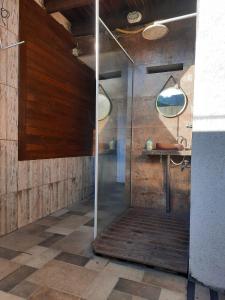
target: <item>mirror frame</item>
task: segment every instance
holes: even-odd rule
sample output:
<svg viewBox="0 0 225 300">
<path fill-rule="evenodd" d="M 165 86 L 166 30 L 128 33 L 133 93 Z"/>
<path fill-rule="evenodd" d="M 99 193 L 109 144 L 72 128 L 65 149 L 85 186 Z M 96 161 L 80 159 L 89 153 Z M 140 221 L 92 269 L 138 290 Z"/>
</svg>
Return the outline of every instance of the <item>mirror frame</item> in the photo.
<svg viewBox="0 0 225 300">
<path fill-rule="evenodd" d="M 110 98 L 101 84 L 99 84 L 99 88 L 98 92 L 100 96 L 100 94 L 104 96 L 108 99 L 108 100 L 110 104 L 110 109 L 108 114 L 103 118 L 98 120 L 98 122 L 99 122 L 103 121 L 109 117 L 112 111 L 113 107 L 113 106 L 112 102 Z"/>
<path fill-rule="evenodd" d="M 161 91 L 158 95 L 155 102 L 155 106 L 159 114 L 167 118 L 174 118 L 179 116 L 184 112 L 187 107 L 188 101 L 188 99 L 186 95 L 183 90 L 179 87 L 178 88 L 176 87 L 169 87 L 171 88 L 167 88 Z M 169 116 L 162 113 L 158 107 L 157 103 L 160 95 L 162 92 L 168 89 L 172 89 L 173 88 L 181 91 L 184 96 L 184 98 L 185 102 L 183 107 L 177 114 Z"/>
</svg>

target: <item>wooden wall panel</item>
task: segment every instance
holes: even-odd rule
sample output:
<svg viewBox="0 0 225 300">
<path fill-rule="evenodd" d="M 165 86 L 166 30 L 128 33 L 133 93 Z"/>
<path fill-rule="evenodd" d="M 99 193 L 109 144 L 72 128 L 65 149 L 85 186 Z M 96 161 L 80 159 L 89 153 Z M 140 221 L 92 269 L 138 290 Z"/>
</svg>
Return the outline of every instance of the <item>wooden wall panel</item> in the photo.
<svg viewBox="0 0 225 300">
<path fill-rule="evenodd" d="M 95 119 L 95 83 L 94 72 L 86 66 L 78 61 L 72 54 L 73 43 L 71 34 L 60 25 L 32 0 L 20 0 L 20 39 L 25 40 L 25 44 L 21 46 L 20 54 L 19 97 L 19 160 L 25 160 L 64 157 L 87 156 L 92 154 L 93 138 L 93 134 Z"/>
</svg>

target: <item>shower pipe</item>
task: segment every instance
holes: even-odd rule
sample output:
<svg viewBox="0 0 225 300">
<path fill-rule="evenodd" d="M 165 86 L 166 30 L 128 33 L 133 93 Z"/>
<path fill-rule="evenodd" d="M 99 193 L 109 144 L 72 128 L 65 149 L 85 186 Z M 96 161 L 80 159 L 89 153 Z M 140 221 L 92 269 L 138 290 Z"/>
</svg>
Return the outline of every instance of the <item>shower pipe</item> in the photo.
<svg viewBox="0 0 225 300">
<path fill-rule="evenodd" d="M 185 15 L 172 18 L 162 20 L 156 21 L 155 20 L 154 24 L 165 24 L 173 22 L 187 19 L 196 17 L 197 15 L 197 13 L 193 13 Z"/>
<path fill-rule="evenodd" d="M 134 65 L 134 61 L 129 54 L 121 44 L 118 40 L 113 34 L 101 18 L 99 16 L 99 20 L 100 22 L 106 30 L 115 41 L 123 51 L 125 54 Z"/>
</svg>

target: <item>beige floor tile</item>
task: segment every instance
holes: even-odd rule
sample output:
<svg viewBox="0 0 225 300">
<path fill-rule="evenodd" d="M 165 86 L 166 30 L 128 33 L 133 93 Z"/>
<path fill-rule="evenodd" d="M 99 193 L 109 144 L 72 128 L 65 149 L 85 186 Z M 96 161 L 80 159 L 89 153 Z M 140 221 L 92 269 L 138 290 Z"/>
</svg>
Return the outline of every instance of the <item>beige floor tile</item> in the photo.
<svg viewBox="0 0 225 300">
<path fill-rule="evenodd" d="M 32 259 L 32 255 L 31 254 L 23 253 L 19 255 L 12 259 L 12 261 L 21 265 L 25 265 L 28 261 Z"/>
<path fill-rule="evenodd" d="M 186 294 L 173 291 L 165 289 L 162 289 L 160 295 L 159 300 L 186 300 Z"/>
<path fill-rule="evenodd" d="M 41 288 L 41 289 L 33 294 L 29 299 L 30 300 L 78 300 L 81 298 L 79 297 L 63 293 L 52 289 L 46 288 Z"/>
<path fill-rule="evenodd" d="M 68 211 L 69 213 L 69 210 L 65 208 L 60 210 L 59 210 L 51 214 L 51 216 L 55 217 L 59 217 L 67 213 Z"/>
<path fill-rule="evenodd" d="M 14 262 L 1 258 L 0 259 L 0 280 L 1 280 L 18 269 L 20 266 L 20 265 Z"/>
<path fill-rule="evenodd" d="M 164 288 L 172 290 L 179 292 L 185 293 L 187 286 L 187 280 L 184 278 L 183 277 L 167 273 L 162 272 L 152 269 L 148 268 L 144 275 L 143 282 L 148 283 Z"/>
<path fill-rule="evenodd" d="M 25 298 L 23 298 L 7 293 L 6 293 L 2 291 L 0 291 L 0 299 L 3 300 L 25 300 Z"/>
<path fill-rule="evenodd" d="M 52 248 L 66 252 L 74 254 L 85 255 L 82 251 L 89 247 L 91 242 L 93 241 L 93 234 L 89 232 L 75 231 L 73 233 L 66 237 L 60 240 L 53 245 L 52 244 Z"/>
<path fill-rule="evenodd" d="M 61 261 L 53 260 L 47 264 L 41 269 L 32 274 L 27 280 L 38 285 L 45 286 L 49 287 L 58 291 L 70 294 L 77 296 L 81 296 L 85 291 L 89 290 L 92 283 L 96 277 L 98 273 L 92 270 L 88 270 L 82 267 L 77 266 L 66 263 Z"/>
<path fill-rule="evenodd" d="M 46 247 L 41 246 L 37 245 L 33 247 L 27 250 L 26 249 L 26 253 L 37 256 L 38 255 L 39 255 L 49 249 Z"/>
<path fill-rule="evenodd" d="M 36 224 L 39 224 L 44 226 L 48 226 L 48 227 L 56 225 L 59 221 L 59 219 L 55 217 L 51 216 L 46 216 L 48 217 L 45 217 L 37 221 L 36 220 Z"/>
<path fill-rule="evenodd" d="M 82 226 L 78 227 L 73 231 L 87 232 L 91 233 L 94 237 L 94 228 L 93 227 L 81 225 Z"/>
<path fill-rule="evenodd" d="M 201 285 L 196 283 L 195 288 L 195 300 L 210 300 L 210 293 L 209 288 L 207 288 Z"/>
<path fill-rule="evenodd" d="M 142 281 L 144 274 L 144 270 L 139 269 L 141 268 L 136 268 L 131 265 L 125 264 L 115 263 L 111 262 L 105 267 L 105 271 L 118 277 L 120 277 L 131 280 L 138 281 Z"/>
<path fill-rule="evenodd" d="M 22 232 L 17 231 L 15 232 L 3 237 L 1 237 L 0 242 L 0 246 L 6 248 L 12 249 L 18 251 L 24 252 L 28 249 L 40 243 L 45 239 L 41 237 L 33 234 L 33 235 Z"/>
<path fill-rule="evenodd" d="M 55 249 L 49 249 L 43 252 L 39 255 L 35 255 L 29 260 L 24 264 L 26 265 L 35 268 L 39 269 L 41 268 L 51 260 L 55 258 L 58 254 L 59 256 L 60 251 Z"/>
<path fill-rule="evenodd" d="M 88 222 L 91 219 L 88 217 L 76 215 L 72 215 L 66 218 L 66 219 L 59 222 L 58 225 L 59 226 L 61 227 L 75 230 L 75 229 Z"/>
<path fill-rule="evenodd" d="M 91 285 L 88 290 L 84 291 L 84 293 L 82 293 L 83 298 L 87 299 L 88 300 L 106 300 L 111 293 L 116 284 L 118 280 L 118 276 L 111 274 L 107 272 L 103 271 L 98 275 Z"/>
<path fill-rule="evenodd" d="M 58 225 L 54 226 L 53 226 L 47 229 L 46 232 L 50 232 L 51 233 L 65 235 L 69 235 L 74 232 L 74 229 L 67 228 L 65 227 L 61 227 Z"/>
<path fill-rule="evenodd" d="M 92 270 L 101 271 L 103 270 L 109 261 L 109 260 L 105 258 L 99 257 L 95 256 L 97 257 L 92 258 L 94 259 L 89 260 L 89 261 L 85 266 L 85 268 Z"/>
</svg>

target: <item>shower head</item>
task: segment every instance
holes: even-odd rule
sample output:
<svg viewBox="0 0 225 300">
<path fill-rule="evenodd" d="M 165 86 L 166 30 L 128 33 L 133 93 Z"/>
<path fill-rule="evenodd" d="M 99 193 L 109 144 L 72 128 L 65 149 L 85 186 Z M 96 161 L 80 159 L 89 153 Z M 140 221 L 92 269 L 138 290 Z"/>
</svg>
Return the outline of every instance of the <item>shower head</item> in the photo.
<svg viewBox="0 0 225 300">
<path fill-rule="evenodd" d="M 168 32 L 169 31 L 168 27 L 162 24 L 156 23 L 152 23 L 154 24 L 151 24 L 146 27 L 145 28 L 142 33 L 143 38 L 149 40 L 155 40 L 160 39 L 165 36 Z"/>
</svg>

